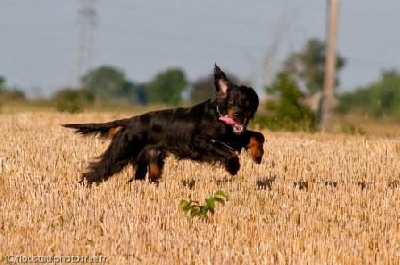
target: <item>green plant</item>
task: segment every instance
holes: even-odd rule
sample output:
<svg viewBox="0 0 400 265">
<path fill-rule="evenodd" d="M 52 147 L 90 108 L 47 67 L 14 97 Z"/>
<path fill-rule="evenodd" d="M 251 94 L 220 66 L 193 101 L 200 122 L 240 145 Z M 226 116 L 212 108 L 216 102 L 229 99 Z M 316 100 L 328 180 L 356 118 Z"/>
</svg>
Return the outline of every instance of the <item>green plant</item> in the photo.
<svg viewBox="0 0 400 265">
<path fill-rule="evenodd" d="M 217 202 L 223 204 L 221 205 L 225 205 L 225 202 L 228 201 L 228 196 L 221 190 L 220 190 L 216 192 L 215 191 L 214 195 L 206 199 L 205 198 L 205 203 L 204 205 L 200 205 L 198 201 L 190 200 L 182 200 L 179 205 L 179 206 L 185 213 L 186 214 L 191 217 L 197 217 L 195 216 L 206 218 L 208 217 L 208 212 L 211 212 L 211 214 L 215 214 L 215 203 Z"/>
</svg>

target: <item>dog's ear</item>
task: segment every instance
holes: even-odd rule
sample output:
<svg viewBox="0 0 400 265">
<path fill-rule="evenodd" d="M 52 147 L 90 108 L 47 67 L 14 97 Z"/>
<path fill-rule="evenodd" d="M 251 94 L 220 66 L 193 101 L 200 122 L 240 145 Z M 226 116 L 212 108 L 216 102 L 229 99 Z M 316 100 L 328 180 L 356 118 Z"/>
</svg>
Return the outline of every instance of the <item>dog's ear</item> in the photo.
<svg viewBox="0 0 400 265">
<path fill-rule="evenodd" d="M 214 71 L 214 82 L 216 90 L 217 93 L 226 94 L 230 81 L 226 78 L 225 74 L 220 68 L 217 64 L 215 64 Z"/>
</svg>

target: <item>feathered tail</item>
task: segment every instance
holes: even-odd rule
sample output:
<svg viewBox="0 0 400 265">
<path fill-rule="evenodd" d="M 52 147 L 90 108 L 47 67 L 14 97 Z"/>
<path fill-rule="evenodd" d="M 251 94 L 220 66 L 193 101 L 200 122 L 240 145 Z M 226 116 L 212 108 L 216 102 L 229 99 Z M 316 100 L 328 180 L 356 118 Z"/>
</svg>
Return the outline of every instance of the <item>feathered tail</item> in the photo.
<svg viewBox="0 0 400 265">
<path fill-rule="evenodd" d="M 119 131 L 125 128 L 128 119 L 120 119 L 122 120 L 117 120 L 105 123 L 100 123 L 78 124 L 61 124 L 61 126 L 74 129 L 75 133 L 86 136 L 98 136 L 101 138 L 107 138 L 111 139 L 114 138 L 115 134 Z"/>
</svg>

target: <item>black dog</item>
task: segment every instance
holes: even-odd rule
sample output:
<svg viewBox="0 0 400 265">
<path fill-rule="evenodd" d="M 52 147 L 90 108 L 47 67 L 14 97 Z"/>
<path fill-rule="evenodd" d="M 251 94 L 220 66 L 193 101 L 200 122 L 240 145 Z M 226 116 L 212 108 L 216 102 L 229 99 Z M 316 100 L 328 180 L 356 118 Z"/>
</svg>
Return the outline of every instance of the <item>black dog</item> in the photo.
<svg viewBox="0 0 400 265">
<path fill-rule="evenodd" d="M 219 67 L 215 65 L 214 74 L 216 93 L 216 97 L 189 108 L 178 108 L 155 111 L 125 119 L 117 120 L 106 123 L 88 124 L 65 124 L 61 126 L 75 129 L 77 133 L 84 135 L 99 135 L 104 138 L 111 138 L 112 140 L 107 150 L 100 156 L 99 160 L 90 164 L 88 172 L 83 173 L 83 179 L 90 183 L 104 181 L 114 174 L 122 170 L 130 162 L 137 169 L 133 179 L 144 179 L 148 172 L 150 181 L 157 181 L 161 176 L 164 165 L 164 159 L 169 154 L 173 154 L 179 159 L 189 159 L 201 162 L 216 163 L 222 163 L 230 174 L 235 175 L 241 167 L 237 153 L 243 148 L 248 149 L 254 161 L 260 163 L 264 152 L 263 147 L 264 137 L 261 133 L 245 129 L 249 122 L 254 116 L 259 104 L 258 96 L 252 88 L 245 86 L 237 86 L 229 81 Z"/>
</svg>

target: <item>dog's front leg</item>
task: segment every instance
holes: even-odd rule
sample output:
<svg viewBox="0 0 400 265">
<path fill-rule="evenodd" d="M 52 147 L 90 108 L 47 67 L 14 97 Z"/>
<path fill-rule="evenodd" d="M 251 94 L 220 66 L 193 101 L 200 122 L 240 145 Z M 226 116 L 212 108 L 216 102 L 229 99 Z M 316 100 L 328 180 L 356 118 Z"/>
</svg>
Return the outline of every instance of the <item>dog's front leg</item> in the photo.
<svg viewBox="0 0 400 265">
<path fill-rule="evenodd" d="M 241 165 L 240 164 L 238 155 L 234 153 L 226 160 L 225 167 L 226 171 L 232 175 L 236 175 L 239 170 Z"/>
<path fill-rule="evenodd" d="M 231 148 L 240 153 L 242 148 L 246 149 L 250 154 L 253 160 L 256 164 L 260 164 L 264 153 L 264 149 L 263 146 L 265 141 L 265 137 L 262 133 L 255 131 L 247 130 L 240 134 L 230 134 L 224 135 L 221 139 L 214 142 L 218 143 L 222 143 L 219 145 L 222 147 L 226 145 Z"/>
<path fill-rule="evenodd" d="M 241 167 L 238 155 L 234 152 L 224 148 L 220 149 L 217 149 L 213 150 L 217 156 L 220 156 L 221 161 L 225 166 L 225 170 L 232 175 L 236 175 L 240 168 Z"/>
<path fill-rule="evenodd" d="M 265 139 L 265 138 L 263 134 L 259 132 L 255 131 L 247 130 L 249 131 L 244 132 L 244 136 L 246 140 L 244 146 L 249 152 L 252 158 L 255 163 L 259 164 L 261 163 L 264 152 L 263 143 L 264 145 Z"/>
<path fill-rule="evenodd" d="M 196 147 L 200 147 L 198 152 L 196 154 L 195 160 L 198 160 L 211 163 L 219 162 L 225 166 L 226 171 L 232 175 L 236 175 L 240 168 L 240 163 L 238 155 L 234 151 L 221 146 L 208 139 L 197 139 Z"/>
</svg>

